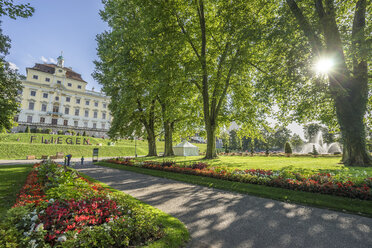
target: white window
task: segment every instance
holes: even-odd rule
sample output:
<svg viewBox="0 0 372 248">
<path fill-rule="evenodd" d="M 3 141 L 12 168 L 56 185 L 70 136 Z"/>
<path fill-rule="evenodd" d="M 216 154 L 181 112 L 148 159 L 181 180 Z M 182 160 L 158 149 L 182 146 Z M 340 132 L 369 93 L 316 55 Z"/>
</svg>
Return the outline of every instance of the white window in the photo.
<svg viewBox="0 0 372 248">
<path fill-rule="evenodd" d="M 61 84 L 62 82 L 59 80 L 57 80 L 57 84 Z"/>
<path fill-rule="evenodd" d="M 29 110 L 34 110 L 34 102 L 29 102 Z"/>
<path fill-rule="evenodd" d="M 96 111 L 94 111 L 94 118 L 97 118 L 98 114 L 98 112 Z"/>
<path fill-rule="evenodd" d="M 86 100 L 86 105 L 89 105 L 90 101 L 89 103 L 89 100 Z"/>
<path fill-rule="evenodd" d="M 70 83 L 67 84 L 69 85 L 67 86 L 72 87 L 72 84 Z"/>
<path fill-rule="evenodd" d="M 106 119 L 106 113 L 102 113 L 102 119 Z"/>
<path fill-rule="evenodd" d="M 103 108 L 106 108 L 107 107 L 106 103 L 103 103 Z"/>
<path fill-rule="evenodd" d="M 46 112 L 47 110 L 47 105 L 46 104 L 42 104 L 41 107 L 41 111 Z"/>
<path fill-rule="evenodd" d="M 80 99 L 76 99 L 76 104 L 80 104 Z"/>
<path fill-rule="evenodd" d="M 75 116 L 79 116 L 79 109 L 75 109 Z"/>
<path fill-rule="evenodd" d="M 97 124 L 95 123 L 93 123 L 93 128 L 96 129 L 97 128 Z"/>
<path fill-rule="evenodd" d="M 36 91 L 31 91 L 30 94 L 32 96 L 36 96 Z"/>
<path fill-rule="evenodd" d="M 88 127 L 88 122 L 84 122 L 84 127 Z"/>
<path fill-rule="evenodd" d="M 78 125 L 78 121 L 74 121 L 74 126 L 77 127 Z"/>
<path fill-rule="evenodd" d="M 40 117 L 40 123 L 45 123 L 45 117 Z"/>
<path fill-rule="evenodd" d="M 69 113 L 69 108 L 67 107 L 65 107 L 65 114 L 68 115 Z"/>
<path fill-rule="evenodd" d="M 80 85 L 78 85 L 78 89 L 82 89 L 82 86 Z"/>
<path fill-rule="evenodd" d="M 45 78 L 46 83 L 47 82 L 50 82 L 50 78 Z"/>
<path fill-rule="evenodd" d="M 101 125 L 102 129 L 105 129 L 105 123 L 102 123 Z"/>
<path fill-rule="evenodd" d="M 71 98 L 70 100 L 70 97 L 66 97 L 66 102 L 70 102 Z"/>
<path fill-rule="evenodd" d="M 64 126 L 68 126 L 68 120 L 64 120 Z"/>
<path fill-rule="evenodd" d="M 48 98 L 48 93 L 43 93 L 43 98 Z"/>
<path fill-rule="evenodd" d="M 57 95 L 55 98 L 56 101 L 59 101 L 59 97 Z"/>
<path fill-rule="evenodd" d="M 27 121 L 28 123 L 32 123 L 32 116 L 27 116 Z"/>
<path fill-rule="evenodd" d="M 85 117 L 89 117 L 89 110 L 85 110 Z"/>
<path fill-rule="evenodd" d="M 33 75 L 33 79 L 38 79 L 38 75 Z"/>
<path fill-rule="evenodd" d="M 95 107 L 98 107 L 98 102 L 96 102 L 94 103 Z"/>
</svg>

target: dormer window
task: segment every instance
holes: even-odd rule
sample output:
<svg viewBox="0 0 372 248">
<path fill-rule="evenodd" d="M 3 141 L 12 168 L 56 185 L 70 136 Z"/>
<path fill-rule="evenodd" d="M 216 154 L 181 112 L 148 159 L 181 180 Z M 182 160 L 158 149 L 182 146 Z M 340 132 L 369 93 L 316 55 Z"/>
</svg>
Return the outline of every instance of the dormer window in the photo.
<svg viewBox="0 0 372 248">
<path fill-rule="evenodd" d="M 61 84 L 61 81 L 59 80 L 57 80 L 57 84 Z"/>
<path fill-rule="evenodd" d="M 46 83 L 47 82 L 50 82 L 50 78 L 45 78 Z"/>
<path fill-rule="evenodd" d="M 82 86 L 80 85 L 78 85 L 78 89 L 82 89 Z"/>
<path fill-rule="evenodd" d="M 72 87 L 72 84 L 70 83 L 67 84 L 69 85 L 67 86 Z"/>
<path fill-rule="evenodd" d="M 61 73 L 64 71 L 61 69 L 59 69 L 58 72 Z"/>
<path fill-rule="evenodd" d="M 33 79 L 38 79 L 38 75 L 33 75 Z"/>
</svg>

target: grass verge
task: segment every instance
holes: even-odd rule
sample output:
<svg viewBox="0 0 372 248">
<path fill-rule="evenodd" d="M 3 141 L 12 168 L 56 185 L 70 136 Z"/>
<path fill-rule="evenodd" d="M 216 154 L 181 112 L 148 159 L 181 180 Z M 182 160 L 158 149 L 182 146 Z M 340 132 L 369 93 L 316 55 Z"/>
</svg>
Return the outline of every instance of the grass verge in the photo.
<svg viewBox="0 0 372 248">
<path fill-rule="evenodd" d="M 24 184 L 28 174 L 31 170 L 33 165 L 0 165 L 0 220 L 6 212 L 16 201 L 17 195 Z"/>
<path fill-rule="evenodd" d="M 133 197 L 129 196 L 129 198 L 134 204 L 139 205 L 143 207 L 147 210 L 157 214 L 158 216 L 158 222 L 164 229 L 164 237 L 150 244 L 145 247 L 152 248 L 162 248 L 166 247 L 173 248 L 182 247 L 190 238 L 188 230 L 182 222 L 176 218 L 169 215 L 165 213 L 160 210 L 140 201 Z M 109 186 L 97 180 L 82 173 L 78 173 L 82 176 L 88 179 L 93 182 L 98 183 L 105 188 L 109 188 L 113 192 L 121 194 L 126 194 Z"/>
<path fill-rule="evenodd" d="M 365 216 L 372 217 L 372 202 L 348 198 L 322 194 L 305 192 L 272 187 L 229 181 L 206 177 L 167 172 L 136 167 L 113 164 L 105 162 L 100 162 L 96 164 L 98 165 L 116 169 L 125 170 L 153 176 L 171 179 L 188 183 L 225 190 L 230 191 L 247 194 L 283 201 L 296 203 L 339 211 L 351 213 Z"/>
</svg>

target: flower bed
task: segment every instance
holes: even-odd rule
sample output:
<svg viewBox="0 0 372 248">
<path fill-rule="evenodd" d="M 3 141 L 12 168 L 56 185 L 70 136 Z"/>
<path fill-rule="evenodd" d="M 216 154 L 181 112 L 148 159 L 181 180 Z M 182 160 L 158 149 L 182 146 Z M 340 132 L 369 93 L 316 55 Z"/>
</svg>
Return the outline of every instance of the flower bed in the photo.
<svg viewBox="0 0 372 248">
<path fill-rule="evenodd" d="M 226 180 L 277 187 L 295 190 L 334 195 L 365 200 L 372 200 L 372 178 L 365 174 L 354 176 L 343 173 L 332 172 L 326 173 L 315 173 L 311 171 L 301 170 L 297 173 L 289 168 L 275 171 L 255 169 L 243 170 L 220 167 L 209 167 L 206 163 L 197 163 L 189 165 L 179 165 L 173 162 L 165 162 L 161 163 L 152 161 L 139 162 L 133 161 L 129 163 L 127 158 L 124 163 L 120 158 L 115 160 L 108 160 L 107 162 L 125 165 L 166 171 L 193 175 L 209 177 Z M 203 166 L 198 165 L 203 164 Z"/>
<path fill-rule="evenodd" d="M 62 166 L 52 163 L 44 163 L 35 165 L 19 195 L 16 204 L 8 211 L 6 219 L 1 222 L 0 231 L 0 247 L 124 247 L 144 245 L 160 239 L 165 235 L 164 229 L 159 221 L 160 214 L 145 208 L 132 198 L 119 192 L 113 192 L 96 183 L 92 183 L 71 170 L 65 171 Z"/>
</svg>

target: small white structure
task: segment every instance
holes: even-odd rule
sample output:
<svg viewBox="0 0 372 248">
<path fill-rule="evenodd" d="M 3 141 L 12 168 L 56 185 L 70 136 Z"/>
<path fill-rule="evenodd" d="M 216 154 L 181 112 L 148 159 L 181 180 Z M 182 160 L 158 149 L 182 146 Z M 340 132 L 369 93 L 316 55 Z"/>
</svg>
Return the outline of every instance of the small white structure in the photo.
<svg viewBox="0 0 372 248">
<path fill-rule="evenodd" d="M 186 140 L 182 142 L 174 147 L 173 148 L 174 154 L 177 156 L 197 156 L 199 155 L 199 151 L 198 147 L 193 145 L 187 141 Z"/>
</svg>

